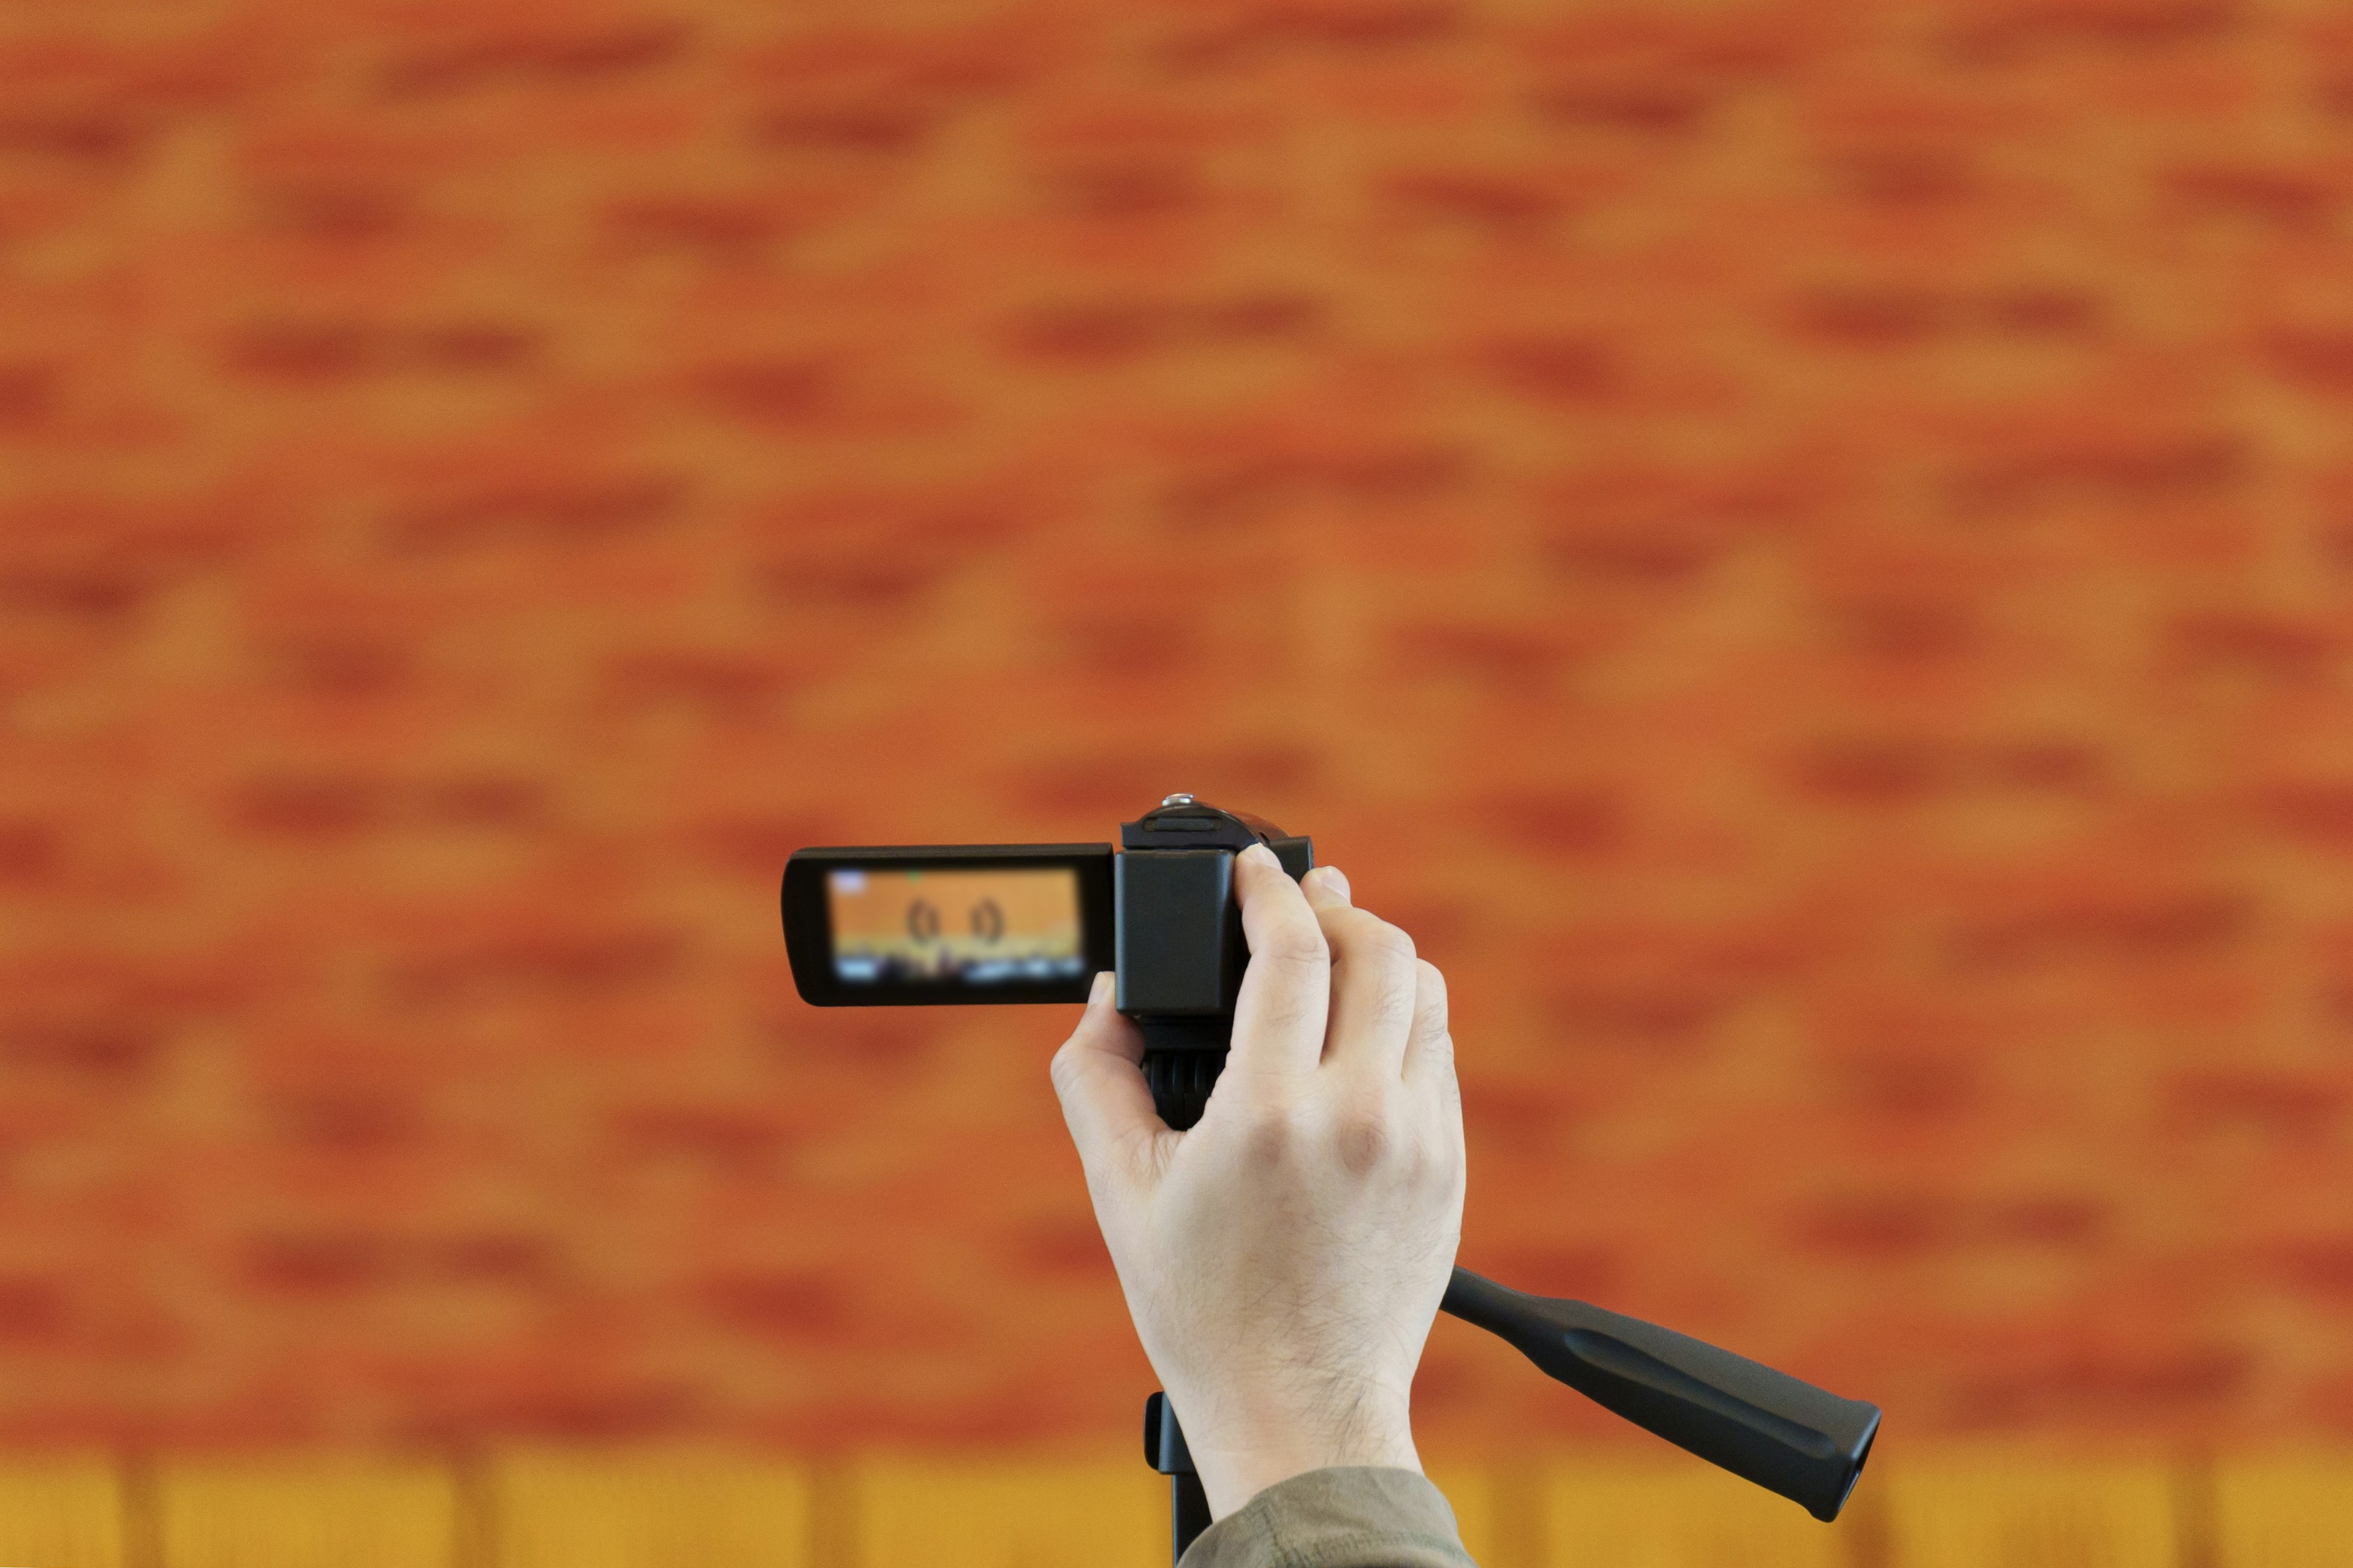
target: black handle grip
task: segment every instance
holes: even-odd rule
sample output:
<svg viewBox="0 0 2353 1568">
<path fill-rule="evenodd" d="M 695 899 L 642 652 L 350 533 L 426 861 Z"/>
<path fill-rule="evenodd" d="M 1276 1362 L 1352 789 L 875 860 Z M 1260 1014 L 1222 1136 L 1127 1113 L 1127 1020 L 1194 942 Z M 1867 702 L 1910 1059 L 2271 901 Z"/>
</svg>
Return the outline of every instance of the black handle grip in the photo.
<svg viewBox="0 0 2353 1568">
<path fill-rule="evenodd" d="M 1768 1367 L 1665 1329 L 1580 1302 L 1521 1294 L 1458 1267 L 1443 1301 L 1445 1311 L 1504 1338 L 1555 1379 L 1688 1452 L 1800 1504 L 1820 1521 L 1835 1520 L 1861 1472 L 1882 1419 L 1878 1407 L 1834 1395 Z"/>
</svg>

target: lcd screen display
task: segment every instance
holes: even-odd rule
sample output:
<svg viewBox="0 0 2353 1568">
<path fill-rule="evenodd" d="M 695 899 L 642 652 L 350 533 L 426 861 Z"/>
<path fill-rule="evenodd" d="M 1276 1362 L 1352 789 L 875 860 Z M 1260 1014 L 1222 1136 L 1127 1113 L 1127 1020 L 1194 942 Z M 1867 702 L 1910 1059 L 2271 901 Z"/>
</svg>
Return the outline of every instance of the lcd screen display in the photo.
<svg viewBox="0 0 2353 1568">
<path fill-rule="evenodd" d="M 826 875 L 834 975 L 844 987 L 903 985 L 988 986 L 1082 981 L 1089 974 L 1077 872 L 1066 868 L 973 868 L 835 867 Z"/>
</svg>

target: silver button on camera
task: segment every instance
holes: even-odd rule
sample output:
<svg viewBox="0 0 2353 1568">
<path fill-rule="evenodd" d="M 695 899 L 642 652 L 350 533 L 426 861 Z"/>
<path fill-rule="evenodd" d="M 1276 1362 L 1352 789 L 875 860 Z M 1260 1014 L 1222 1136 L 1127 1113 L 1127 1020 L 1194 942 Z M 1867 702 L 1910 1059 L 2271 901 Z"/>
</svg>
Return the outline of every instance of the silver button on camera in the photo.
<svg viewBox="0 0 2353 1568">
<path fill-rule="evenodd" d="M 1178 793 L 1166 795 L 1161 803 L 1163 806 L 1188 805 L 1195 803 L 1195 797 L 1192 794 Z"/>
</svg>

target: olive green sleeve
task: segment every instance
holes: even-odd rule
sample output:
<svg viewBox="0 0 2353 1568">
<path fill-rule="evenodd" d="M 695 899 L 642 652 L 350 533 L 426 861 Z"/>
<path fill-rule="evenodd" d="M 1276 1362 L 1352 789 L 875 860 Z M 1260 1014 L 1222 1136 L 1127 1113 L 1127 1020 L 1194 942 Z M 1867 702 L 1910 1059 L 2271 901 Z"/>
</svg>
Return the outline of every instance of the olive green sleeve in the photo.
<svg viewBox="0 0 2353 1568">
<path fill-rule="evenodd" d="M 1264 1489 L 1240 1510 L 1215 1523 L 1186 1552 L 1178 1568 L 1476 1568 L 1461 1543 L 1452 1510 L 1439 1489 L 1419 1473 L 1397 1468 L 1333 1468 L 1303 1474 Z"/>
</svg>

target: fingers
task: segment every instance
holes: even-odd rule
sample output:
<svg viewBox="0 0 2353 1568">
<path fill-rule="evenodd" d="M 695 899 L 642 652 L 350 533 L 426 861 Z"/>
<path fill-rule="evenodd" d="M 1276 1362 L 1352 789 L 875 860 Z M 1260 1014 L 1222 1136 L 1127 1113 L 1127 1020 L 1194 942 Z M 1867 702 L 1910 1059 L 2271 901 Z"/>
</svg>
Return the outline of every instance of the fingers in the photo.
<svg viewBox="0 0 2353 1568">
<path fill-rule="evenodd" d="M 1321 1059 L 1330 1004 L 1331 956 L 1323 930 L 1305 896 L 1264 846 L 1254 846 L 1237 858 L 1233 875 L 1250 956 L 1238 998 L 1229 1065 L 1258 1074 L 1297 1074 L 1314 1070 Z"/>
<path fill-rule="evenodd" d="M 1449 1020 L 1447 990 L 1443 975 L 1433 963 L 1417 960 L 1416 991 L 1411 1026 L 1401 1067 L 1408 1084 L 1434 1086 L 1455 1094 L 1453 1048 Z"/>
<path fill-rule="evenodd" d="M 1395 1079 L 1401 1073 L 1416 1014 L 1417 961 L 1411 939 L 1401 930 L 1351 904 L 1349 884 L 1336 868 L 1321 868 L 1303 886 L 1332 952 L 1331 1010 L 1324 1064 Z"/>
<path fill-rule="evenodd" d="M 1140 1065 L 1144 1046 L 1140 1030 L 1114 1009 L 1114 977 L 1108 970 L 1095 975 L 1088 1004 L 1078 1027 L 1052 1058 L 1051 1076 L 1074 1142 L 1090 1175 L 1103 1172 L 1129 1174 L 1155 1135 L 1169 1131 L 1157 1114 Z"/>
<path fill-rule="evenodd" d="M 1415 1019 L 1404 1065 L 1404 1079 L 1409 1098 L 1436 1119 L 1436 1148 L 1443 1151 L 1454 1173 L 1456 1216 L 1459 1225 L 1465 1140 L 1462 1107 L 1449 1021 L 1446 987 L 1443 976 L 1435 966 L 1424 961 L 1419 963 Z"/>
</svg>

